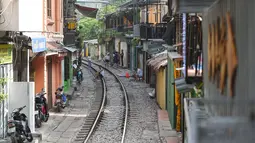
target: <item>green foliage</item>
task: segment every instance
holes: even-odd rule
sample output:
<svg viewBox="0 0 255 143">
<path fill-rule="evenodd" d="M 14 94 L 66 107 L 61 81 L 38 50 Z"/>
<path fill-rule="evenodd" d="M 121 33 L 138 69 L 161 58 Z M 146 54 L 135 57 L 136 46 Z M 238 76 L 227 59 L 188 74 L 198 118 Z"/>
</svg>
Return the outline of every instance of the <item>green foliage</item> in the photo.
<svg viewBox="0 0 255 143">
<path fill-rule="evenodd" d="M 3 91 L 0 91 L 0 102 L 7 98 L 8 95 L 3 93 Z M 4 86 L 5 85 L 7 84 L 8 79 L 6 78 L 0 78 L 0 85 Z"/>
<path fill-rule="evenodd" d="M 116 11 L 117 10 L 117 6 L 115 5 L 108 5 L 104 7 L 103 7 L 100 9 L 99 10 L 97 14 L 97 19 L 101 19 L 104 18 L 105 15 L 110 14 Z"/>
<path fill-rule="evenodd" d="M 81 19 L 78 23 L 78 31 L 80 32 L 79 36 L 83 42 L 84 39 L 85 40 L 87 40 L 96 39 L 98 34 L 100 30 L 100 22 L 98 20 L 91 18 L 85 17 Z"/>
<path fill-rule="evenodd" d="M 140 38 L 133 38 L 131 41 L 132 47 L 134 47 L 138 46 L 139 42 L 140 42 Z"/>
</svg>

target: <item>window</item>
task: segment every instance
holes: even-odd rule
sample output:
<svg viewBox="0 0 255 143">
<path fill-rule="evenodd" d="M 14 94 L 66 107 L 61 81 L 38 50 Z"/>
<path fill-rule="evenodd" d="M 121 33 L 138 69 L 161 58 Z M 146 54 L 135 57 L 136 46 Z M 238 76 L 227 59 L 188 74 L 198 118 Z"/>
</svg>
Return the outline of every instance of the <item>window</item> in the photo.
<svg viewBox="0 0 255 143">
<path fill-rule="evenodd" d="M 52 5 L 51 0 L 47 0 L 47 16 L 51 18 L 52 16 Z"/>
</svg>

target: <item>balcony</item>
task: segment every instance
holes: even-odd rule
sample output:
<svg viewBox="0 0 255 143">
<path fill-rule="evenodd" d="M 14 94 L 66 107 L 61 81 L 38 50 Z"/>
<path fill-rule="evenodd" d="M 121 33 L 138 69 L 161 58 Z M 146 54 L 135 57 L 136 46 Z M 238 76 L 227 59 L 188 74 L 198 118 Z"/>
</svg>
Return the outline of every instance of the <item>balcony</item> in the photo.
<svg viewBox="0 0 255 143">
<path fill-rule="evenodd" d="M 162 39 L 164 34 L 166 30 L 166 25 L 168 24 L 164 23 L 158 23 L 154 25 L 155 24 L 148 23 L 150 24 L 141 24 L 140 27 L 140 37 L 143 39 Z"/>
</svg>

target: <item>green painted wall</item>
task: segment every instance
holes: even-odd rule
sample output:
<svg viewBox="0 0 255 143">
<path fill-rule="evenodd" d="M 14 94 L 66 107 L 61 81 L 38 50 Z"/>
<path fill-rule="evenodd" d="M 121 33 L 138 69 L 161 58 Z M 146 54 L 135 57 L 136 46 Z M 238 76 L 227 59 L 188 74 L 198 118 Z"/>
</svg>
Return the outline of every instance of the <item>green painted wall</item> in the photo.
<svg viewBox="0 0 255 143">
<path fill-rule="evenodd" d="M 72 60 L 72 54 L 70 51 L 68 54 L 69 62 L 69 66 L 68 64 L 69 68 L 69 79 L 65 80 L 64 83 L 64 90 L 65 92 L 68 91 L 72 84 L 73 78 L 73 70 L 72 63 L 73 65 Z"/>
<path fill-rule="evenodd" d="M 68 81 L 64 81 L 64 90 L 65 92 L 69 90 L 70 86 L 70 79 L 66 80 Z"/>
<path fill-rule="evenodd" d="M 168 58 L 167 75 L 167 92 L 166 103 L 167 101 L 166 105 L 170 121 L 170 122 L 172 126 L 172 128 L 175 128 L 176 124 L 175 111 L 175 104 L 174 87 L 173 82 L 174 84 L 174 65 L 173 61 L 169 58 Z"/>
</svg>

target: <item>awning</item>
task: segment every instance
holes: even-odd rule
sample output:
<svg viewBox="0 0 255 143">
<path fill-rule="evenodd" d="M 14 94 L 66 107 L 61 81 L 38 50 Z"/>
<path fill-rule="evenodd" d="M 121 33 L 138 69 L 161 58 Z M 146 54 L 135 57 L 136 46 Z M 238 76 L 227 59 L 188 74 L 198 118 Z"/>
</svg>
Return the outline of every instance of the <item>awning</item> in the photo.
<svg viewBox="0 0 255 143">
<path fill-rule="evenodd" d="M 182 60 L 183 58 L 183 56 L 182 56 L 176 52 L 168 52 L 168 57 L 172 60 Z"/>
<path fill-rule="evenodd" d="M 175 13 L 176 10 L 176 13 L 200 13 L 204 11 L 204 9 L 209 8 L 213 3 L 217 1 L 218 0 L 172 0 L 172 8 Z"/>
<path fill-rule="evenodd" d="M 162 46 L 166 48 L 169 52 L 173 52 L 177 50 L 173 47 L 175 46 L 171 46 L 167 44 L 162 44 Z"/>
<path fill-rule="evenodd" d="M 152 67 L 155 71 L 158 71 L 161 67 L 165 67 L 166 66 L 168 61 L 167 60 L 167 52 L 165 51 L 160 53 L 159 53 L 152 58 L 148 60 L 147 61 L 147 65 Z"/>
<path fill-rule="evenodd" d="M 93 40 L 88 40 L 84 41 L 85 43 L 94 44 L 98 44 L 98 39 L 91 39 Z"/>
<path fill-rule="evenodd" d="M 47 41 L 46 46 L 48 50 L 49 51 L 62 53 L 69 52 L 65 49 L 64 49 L 62 45 L 57 43 L 55 42 L 57 41 Z"/>
<path fill-rule="evenodd" d="M 175 85 L 178 92 L 179 93 L 184 93 L 192 91 L 195 86 L 194 84 L 187 84 L 185 80 L 185 78 L 179 78 L 175 79 Z"/>
<path fill-rule="evenodd" d="M 76 49 L 71 47 L 67 47 L 63 46 L 63 48 L 73 53 L 74 52 L 78 50 Z"/>
<path fill-rule="evenodd" d="M 75 4 L 76 9 L 84 16 L 92 18 L 96 18 L 97 13 L 98 9 L 96 8 L 88 7 L 77 4 Z"/>
</svg>

